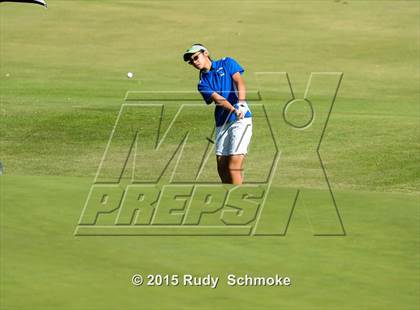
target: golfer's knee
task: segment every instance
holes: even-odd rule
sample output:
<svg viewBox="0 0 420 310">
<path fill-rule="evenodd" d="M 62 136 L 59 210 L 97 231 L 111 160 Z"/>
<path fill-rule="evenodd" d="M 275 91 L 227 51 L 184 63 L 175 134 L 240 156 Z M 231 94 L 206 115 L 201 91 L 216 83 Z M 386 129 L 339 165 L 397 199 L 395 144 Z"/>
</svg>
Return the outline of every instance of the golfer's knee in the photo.
<svg viewBox="0 0 420 310">
<path fill-rule="evenodd" d="M 241 164 L 236 164 L 238 163 L 232 164 L 233 163 L 229 164 L 228 170 L 232 173 L 233 172 L 239 172 L 243 171 L 243 168 Z"/>
<path fill-rule="evenodd" d="M 224 177 L 226 174 L 225 168 L 224 170 L 222 167 L 218 167 L 217 170 L 218 170 L 218 174 L 222 177 Z"/>
</svg>

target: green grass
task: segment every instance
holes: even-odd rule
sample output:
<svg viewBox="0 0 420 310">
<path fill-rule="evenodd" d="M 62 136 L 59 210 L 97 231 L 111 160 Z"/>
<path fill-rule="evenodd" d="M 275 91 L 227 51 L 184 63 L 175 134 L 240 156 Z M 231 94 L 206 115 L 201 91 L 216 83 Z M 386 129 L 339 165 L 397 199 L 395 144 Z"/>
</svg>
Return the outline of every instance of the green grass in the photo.
<svg viewBox="0 0 420 310">
<path fill-rule="evenodd" d="M 159 1 L 80 1 L 50 0 L 48 11 L 33 5 L 0 3 L 0 156 L 5 174 L 0 177 L 1 220 L 0 309 L 394 309 L 419 309 L 419 303 L 419 132 L 419 3 L 415 1 L 232 1 L 225 2 Z M 91 185 L 127 91 L 196 90 L 197 74 L 182 62 L 182 54 L 188 45 L 198 41 L 208 46 L 213 57 L 232 56 L 243 65 L 248 89 L 262 91 L 264 104 L 281 153 L 279 174 L 273 180 L 273 198 L 286 209 L 289 195 L 299 188 L 303 191 L 285 237 L 158 237 L 99 237 L 73 236 Z M 344 72 L 343 79 L 319 150 L 347 233 L 346 237 L 314 237 L 313 211 L 320 206 L 327 192 L 314 151 L 337 83 L 337 76 L 319 75 L 312 80 L 309 97 L 316 109 L 316 122 L 305 133 L 293 131 L 282 123 L 281 109 L 290 96 L 284 74 L 277 77 L 254 74 L 256 72 L 288 72 L 296 98 L 302 98 L 311 72 Z M 134 273 L 211 274 L 222 278 L 218 289 L 178 287 L 133 287 L 129 279 Z M 248 181 L 264 177 L 273 150 L 262 109 L 254 107 L 254 137 L 246 168 Z M 293 282 L 292 287 L 228 287 L 223 282 L 228 273 L 260 275 L 289 274 Z M 119 151 L 126 152 L 127 141 L 136 126 L 143 128 L 145 141 L 154 141 L 153 123 L 146 130 L 141 120 L 152 116 L 133 111 L 128 114 L 118 133 L 120 138 L 113 146 Z M 199 121 L 194 115 L 187 115 L 180 127 L 205 126 L 213 115 L 210 107 Z M 140 163 L 149 174 L 162 160 L 148 148 Z M 124 154 L 117 153 L 106 165 L 108 176 L 115 177 Z M 197 153 L 202 146 L 204 130 L 195 132 L 192 150 Z M 178 104 L 166 108 L 161 130 L 166 129 Z M 308 110 L 297 108 L 290 110 L 296 120 L 304 120 Z M 214 162 L 211 157 L 205 177 L 215 178 Z M 169 149 L 179 142 L 171 136 L 165 147 Z M 137 74 L 130 81 L 126 76 L 128 70 Z"/>
<path fill-rule="evenodd" d="M 7 251 L 2 257 L 2 301 L 4 309 L 105 309 L 118 308 L 129 309 L 146 308 L 171 309 L 175 308 L 196 309 L 199 302 L 201 308 L 225 308 L 236 307 L 245 309 L 286 307 L 292 309 L 385 309 L 396 307 L 403 309 L 416 309 L 418 277 L 414 271 L 418 263 L 417 240 L 417 198 L 403 194 L 340 191 L 335 194 L 348 230 L 347 237 L 313 237 L 302 206 L 298 205 L 286 237 L 78 237 L 72 235 L 80 214 L 80 206 L 84 203 L 91 180 L 86 178 L 56 177 L 20 177 L 4 176 L 1 184 L 6 192 L 5 207 L 2 212 L 3 223 L 2 247 Z M 203 288 L 185 288 L 131 287 L 130 276 L 137 273 L 168 273 L 204 275 L 209 273 L 224 278 L 228 273 L 260 275 L 280 274 L 290 276 L 294 282 L 291 287 L 231 288 L 224 284 L 214 290 Z M 20 298 L 24 292 L 26 299 Z"/>
</svg>

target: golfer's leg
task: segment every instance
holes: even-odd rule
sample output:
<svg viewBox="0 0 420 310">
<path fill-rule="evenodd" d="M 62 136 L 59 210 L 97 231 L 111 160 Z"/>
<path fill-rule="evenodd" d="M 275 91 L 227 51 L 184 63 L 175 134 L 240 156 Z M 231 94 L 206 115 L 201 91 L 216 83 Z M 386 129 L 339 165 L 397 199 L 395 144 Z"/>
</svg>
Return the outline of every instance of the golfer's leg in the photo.
<svg viewBox="0 0 420 310">
<path fill-rule="evenodd" d="M 224 156 L 218 155 L 216 156 L 217 164 L 217 168 L 219 176 L 223 184 L 224 183 L 231 183 L 231 178 L 230 178 L 228 162 L 229 160 L 229 156 Z"/>
<path fill-rule="evenodd" d="M 223 184 L 225 179 L 224 175 L 223 162 L 223 156 L 216 155 L 217 166 L 217 170 L 220 178 L 222 182 Z"/>
<path fill-rule="evenodd" d="M 243 180 L 242 174 L 243 168 L 244 155 L 233 155 L 229 156 L 229 165 L 228 163 L 230 177 L 231 181 L 232 184 L 236 184 L 238 185 L 242 184 Z"/>
</svg>

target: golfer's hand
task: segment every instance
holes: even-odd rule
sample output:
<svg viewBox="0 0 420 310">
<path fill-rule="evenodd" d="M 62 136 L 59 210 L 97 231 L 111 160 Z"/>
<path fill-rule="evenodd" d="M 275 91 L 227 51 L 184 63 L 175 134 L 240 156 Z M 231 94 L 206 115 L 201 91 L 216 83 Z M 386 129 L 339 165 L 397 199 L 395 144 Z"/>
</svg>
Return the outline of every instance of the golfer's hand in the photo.
<svg viewBox="0 0 420 310">
<path fill-rule="evenodd" d="M 237 109 L 235 109 L 235 113 L 238 119 L 242 119 L 244 118 L 244 114 L 241 110 Z"/>
</svg>

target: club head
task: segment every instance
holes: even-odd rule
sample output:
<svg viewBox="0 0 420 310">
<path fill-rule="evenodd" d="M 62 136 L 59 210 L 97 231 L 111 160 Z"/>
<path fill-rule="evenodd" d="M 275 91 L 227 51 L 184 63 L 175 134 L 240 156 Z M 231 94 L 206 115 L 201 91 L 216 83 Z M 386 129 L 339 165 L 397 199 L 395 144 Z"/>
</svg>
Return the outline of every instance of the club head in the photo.
<svg viewBox="0 0 420 310">
<path fill-rule="evenodd" d="M 44 0 L 0 0 L 0 2 L 10 2 L 25 3 L 36 4 L 44 6 L 46 8 L 48 7 L 46 1 Z"/>
</svg>

